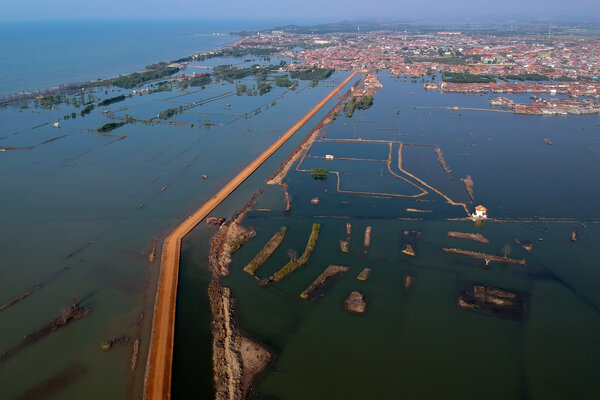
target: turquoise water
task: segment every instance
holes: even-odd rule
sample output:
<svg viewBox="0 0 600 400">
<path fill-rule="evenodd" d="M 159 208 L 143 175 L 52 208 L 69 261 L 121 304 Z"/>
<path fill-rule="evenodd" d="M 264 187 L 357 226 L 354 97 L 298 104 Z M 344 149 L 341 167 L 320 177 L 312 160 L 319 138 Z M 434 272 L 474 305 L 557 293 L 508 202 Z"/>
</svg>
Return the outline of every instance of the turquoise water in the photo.
<svg viewBox="0 0 600 400">
<path fill-rule="evenodd" d="M 466 107 L 489 108 L 486 97 L 423 92 L 421 84 L 405 82 L 380 72 L 383 89 L 376 93 L 373 108 L 355 113 L 352 119 L 340 117 L 328 127 L 324 140 L 316 143 L 302 162 L 286 178 L 292 200 L 292 212 L 284 212 L 282 189 L 270 186 L 258 200 L 257 208 L 272 208 L 272 213 L 252 211 L 244 223 L 255 228 L 258 235 L 234 255 L 230 275 L 222 280 L 236 298 L 236 313 L 240 328 L 271 348 L 277 358 L 254 387 L 251 399 L 361 398 L 504 398 L 598 398 L 598 335 L 600 331 L 600 297 L 596 289 L 600 276 L 596 265 L 600 215 L 593 200 L 600 194 L 596 183 L 600 178 L 599 116 L 555 118 L 523 116 L 505 113 L 416 109 L 412 106 Z M 399 179 L 382 173 L 385 161 L 326 161 L 317 157 L 326 154 L 372 160 L 387 159 L 385 146 L 326 142 L 334 138 L 399 141 L 417 146 L 404 146 L 402 167 L 457 200 L 468 200 L 460 178 L 471 175 L 474 181 L 475 204 L 485 204 L 491 217 L 506 219 L 506 223 L 475 223 L 446 220 L 466 216 L 461 207 L 452 206 L 432 191 L 417 200 L 337 192 L 337 177 L 331 173 L 326 181 L 317 181 L 301 170 L 321 166 L 340 173 L 342 183 L 359 192 L 374 188 L 391 193 L 407 193 L 407 187 L 393 184 Z M 528 305 L 525 320 L 517 321 L 459 308 L 457 304 L 460 288 L 467 284 L 484 284 L 521 294 Z M 271 258 L 258 270 L 257 276 L 267 278 L 289 261 L 289 252 L 302 253 L 313 222 L 322 224 L 320 237 L 310 261 L 280 282 L 263 287 L 241 270 L 281 226 L 288 226 L 287 236 Z M 510 257 L 526 259 L 527 266 L 491 262 L 487 269 L 483 260 L 443 253 L 442 247 L 452 247 L 501 255 L 505 244 L 511 245 Z M 349 266 L 351 270 L 333 279 L 312 302 L 298 296 L 330 264 Z M 344 300 L 353 289 L 364 293 L 368 311 L 363 315 L 352 315 L 343 309 Z M 405 230 L 420 231 L 415 257 L 404 256 Z M 491 243 L 487 244 L 445 236 L 448 231 L 482 233 Z M 346 223 L 353 224 L 349 254 L 342 253 L 337 241 L 346 239 Z M 453 179 L 442 169 L 431 146 L 441 147 Z M 355 279 L 364 266 L 372 268 L 371 276 L 365 283 Z M 371 247 L 362 246 L 365 226 L 372 226 Z M 535 243 L 531 254 L 513 240 L 526 239 Z M 568 223 L 542 222 L 539 217 L 574 219 Z M 187 261 L 201 270 L 205 264 L 199 257 Z M 430 214 L 407 213 L 406 208 L 428 209 Z M 570 240 L 572 230 L 578 230 L 580 240 L 574 244 Z M 412 275 L 412 288 L 405 289 L 405 276 Z M 313 197 L 320 197 L 319 205 L 310 204 Z M 185 243 L 196 249 L 192 236 Z M 554 144 L 548 146 L 542 139 L 550 138 Z"/>
</svg>

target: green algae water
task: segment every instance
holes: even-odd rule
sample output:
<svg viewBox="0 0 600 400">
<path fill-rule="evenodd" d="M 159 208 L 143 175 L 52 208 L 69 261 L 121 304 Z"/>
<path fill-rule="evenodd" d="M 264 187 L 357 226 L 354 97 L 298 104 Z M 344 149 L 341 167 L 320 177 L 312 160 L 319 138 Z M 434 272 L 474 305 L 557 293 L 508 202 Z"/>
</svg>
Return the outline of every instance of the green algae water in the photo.
<svg viewBox="0 0 600 400">
<path fill-rule="evenodd" d="M 267 189 L 255 206 L 272 212 L 250 211 L 243 225 L 255 227 L 257 235 L 234 255 L 229 275 L 221 282 L 232 289 L 239 328 L 270 348 L 276 358 L 252 388 L 251 399 L 474 398 L 590 398 L 598 398 L 600 306 L 597 238 L 600 234 L 597 202 L 600 173 L 599 116 L 540 117 L 481 111 L 451 111 L 441 107 L 468 107 L 489 109 L 488 97 L 423 91 L 421 84 L 379 73 L 383 88 L 376 93 L 372 108 L 355 112 L 351 119 L 340 115 L 286 177 L 292 202 L 292 211 L 284 212 L 282 189 L 265 185 L 263 180 L 278 166 L 274 159 L 262 169 L 215 212 L 228 216 L 259 187 Z M 210 345 L 204 345 L 210 320 L 186 313 L 178 314 L 174 384 L 178 398 L 197 397 L 191 389 L 198 370 L 184 360 L 189 351 L 208 355 Z M 282 225 L 289 229 L 281 245 L 255 273 L 260 278 L 268 278 L 294 256 L 302 253 L 313 223 L 323 226 L 311 260 L 281 281 L 264 287 L 242 270 Z M 483 285 L 517 294 L 527 306 L 518 318 L 458 307 L 463 288 Z M 197 279 L 198 285 L 179 291 L 186 304 L 206 301 L 206 294 L 197 294 L 206 283 L 207 234 L 195 231 L 185 242 L 183 271 Z M 391 195 L 416 195 L 420 191 L 398 177 L 398 143 L 402 143 L 402 168 L 471 210 L 481 203 L 498 222 L 477 223 L 461 220 L 467 216 L 462 206 L 453 206 L 428 187 L 412 180 L 428 192 L 414 199 Z M 302 300 L 299 295 L 329 264 L 348 266 L 350 270 L 328 281 L 311 301 Z M 526 266 L 494 262 L 444 252 L 442 248 L 455 248 L 526 260 Z M 363 293 L 367 305 L 365 314 L 352 314 L 344 309 L 344 301 L 353 290 Z M 479 233 L 489 240 L 489 244 L 446 236 L 449 231 Z M 414 258 L 402 253 L 409 232 L 418 232 Z M 348 254 L 341 251 L 339 241 L 347 239 L 346 223 L 352 224 Z M 313 180 L 310 169 L 328 168 L 327 180 Z M 475 202 L 471 202 L 461 178 L 472 178 Z M 373 270 L 365 283 L 355 278 L 365 266 Z M 434 150 L 440 148 L 451 172 L 444 171 Z M 372 227 L 370 247 L 363 246 L 366 226 Z M 533 243 L 532 252 L 521 247 L 514 239 Z M 571 242 L 572 231 L 578 232 L 578 242 Z M 334 156 L 333 162 L 325 159 L 326 153 Z M 384 193 L 388 195 L 369 195 L 364 192 Z M 407 209 L 427 211 L 418 214 Z"/>
</svg>

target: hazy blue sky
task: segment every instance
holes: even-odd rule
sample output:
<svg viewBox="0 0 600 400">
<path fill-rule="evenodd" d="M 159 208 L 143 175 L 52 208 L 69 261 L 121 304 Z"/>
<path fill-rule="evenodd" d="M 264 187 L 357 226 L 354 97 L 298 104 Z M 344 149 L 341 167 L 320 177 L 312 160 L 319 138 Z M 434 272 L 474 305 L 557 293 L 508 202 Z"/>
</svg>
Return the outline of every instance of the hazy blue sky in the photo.
<svg viewBox="0 0 600 400">
<path fill-rule="evenodd" d="M 42 19 L 101 18 L 117 17 L 122 18 L 222 18 L 226 17 L 272 19 L 285 19 L 285 22 L 316 18 L 320 20 L 338 21 L 343 19 L 365 17 L 423 18 L 432 17 L 438 18 L 443 17 L 454 18 L 462 16 L 473 17 L 481 16 L 505 18 L 543 18 L 582 17 L 594 20 L 600 20 L 600 0 L 428 0 L 303 0 L 299 1 L 287 0 L 91 0 L 0 0 L 0 20 Z"/>
</svg>

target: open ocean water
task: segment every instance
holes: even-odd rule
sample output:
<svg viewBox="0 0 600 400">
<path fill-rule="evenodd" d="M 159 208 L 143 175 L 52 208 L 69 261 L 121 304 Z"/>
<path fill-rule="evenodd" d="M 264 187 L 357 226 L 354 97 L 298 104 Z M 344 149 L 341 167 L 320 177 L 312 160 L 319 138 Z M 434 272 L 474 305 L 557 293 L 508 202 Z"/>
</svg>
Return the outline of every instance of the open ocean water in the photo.
<svg viewBox="0 0 600 400">
<path fill-rule="evenodd" d="M 248 20 L 159 20 L 92 20 L 88 21 L 37 21 L 0 23 L 0 77 L 0 96 L 19 92 L 46 89 L 60 84 L 105 78 L 142 70 L 147 65 L 161 61 L 170 61 L 198 52 L 221 47 L 237 39 L 237 36 L 217 36 L 210 33 L 226 33 L 244 30 L 264 29 L 273 25 L 274 21 Z"/>
</svg>

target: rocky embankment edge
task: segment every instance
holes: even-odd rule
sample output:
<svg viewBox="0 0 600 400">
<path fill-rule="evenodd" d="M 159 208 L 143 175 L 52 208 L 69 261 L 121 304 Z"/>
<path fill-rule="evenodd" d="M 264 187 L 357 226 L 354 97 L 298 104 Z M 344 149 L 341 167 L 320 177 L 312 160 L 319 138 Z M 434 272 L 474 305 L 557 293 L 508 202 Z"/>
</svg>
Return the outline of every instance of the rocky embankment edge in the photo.
<svg viewBox="0 0 600 400">
<path fill-rule="evenodd" d="M 213 319 L 212 323 L 213 345 L 213 370 L 215 386 L 215 399 L 220 400 L 237 400 L 244 399 L 247 395 L 255 378 L 262 372 L 273 358 L 272 354 L 263 346 L 253 339 L 243 335 L 237 327 L 234 316 L 234 306 L 235 302 L 231 295 L 230 289 L 221 285 L 220 278 L 229 274 L 231 244 L 248 234 L 250 230 L 241 225 L 248 211 L 255 207 L 255 198 L 263 192 L 259 190 L 233 217 L 223 224 L 219 231 L 213 238 L 210 245 L 209 264 L 212 275 L 208 291 Z"/>
</svg>

